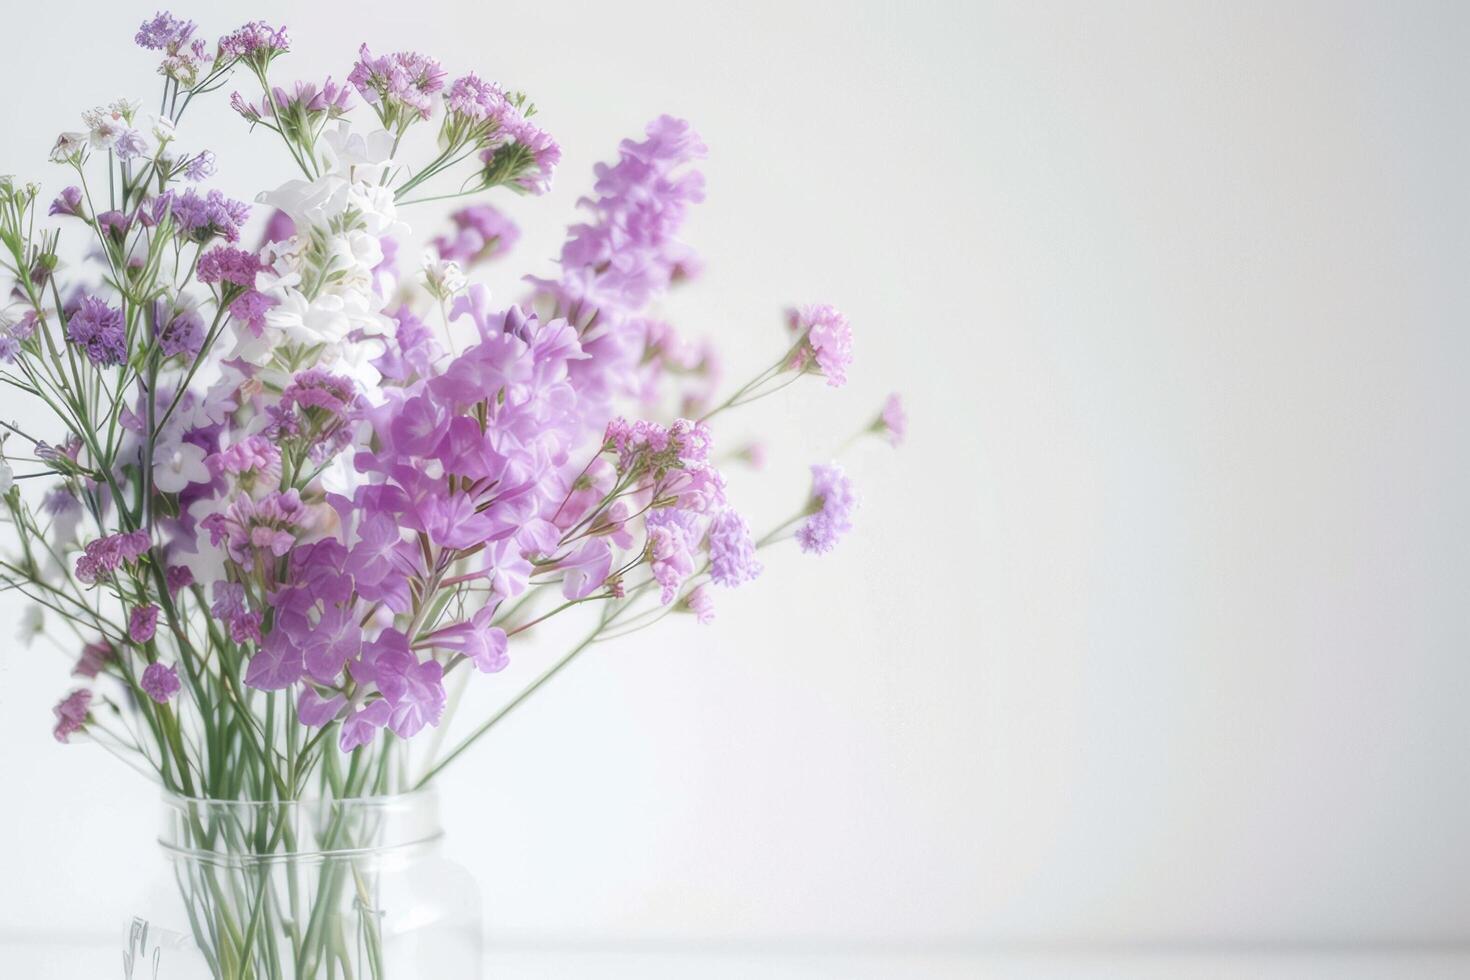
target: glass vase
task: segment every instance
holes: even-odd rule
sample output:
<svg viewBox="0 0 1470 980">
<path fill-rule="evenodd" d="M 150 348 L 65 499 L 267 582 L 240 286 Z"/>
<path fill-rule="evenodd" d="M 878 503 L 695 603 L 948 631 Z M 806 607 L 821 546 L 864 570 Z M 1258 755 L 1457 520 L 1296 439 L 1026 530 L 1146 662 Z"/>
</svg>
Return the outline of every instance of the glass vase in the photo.
<svg viewBox="0 0 1470 980">
<path fill-rule="evenodd" d="M 262 803 L 166 797 L 161 837 L 163 873 L 131 924 L 124 957 L 125 980 L 416 980 L 420 978 L 478 978 L 481 974 L 481 911 L 476 882 L 465 870 L 444 858 L 436 796 L 427 790 L 397 796 Z"/>
</svg>

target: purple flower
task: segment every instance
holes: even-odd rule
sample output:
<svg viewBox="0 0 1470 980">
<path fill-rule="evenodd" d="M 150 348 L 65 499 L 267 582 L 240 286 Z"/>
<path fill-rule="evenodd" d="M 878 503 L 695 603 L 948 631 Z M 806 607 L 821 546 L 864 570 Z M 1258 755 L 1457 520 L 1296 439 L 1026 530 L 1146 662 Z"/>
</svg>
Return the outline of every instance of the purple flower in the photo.
<svg viewBox="0 0 1470 980">
<path fill-rule="evenodd" d="M 209 611 L 214 618 L 226 624 L 232 639 L 237 644 L 249 641 L 257 643 L 261 641 L 260 625 L 263 617 L 258 613 L 252 613 L 248 608 L 244 585 L 223 581 L 216 581 L 213 585 L 213 602 Z"/>
<path fill-rule="evenodd" d="M 230 304 L 229 311 L 231 316 L 259 336 L 264 327 L 266 313 L 276 305 L 276 301 L 253 289 L 242 294 Z"/>
<path fill-rule="evenodd" d="M 665 605 L 672 603 L 681 585 L 695 570 L 695 552 L 700 538 L 699 515 L 694 512 L 677 508 L 664 508 L 652 511 L 645 520 L 648 536 L 647 548 L 652 575 L 661 587 L 661 602 Z"/>
<path fill-rule="evenodd" d="M 89 585 L 93 584 L 108 577 L 125 563 L 133 563 L 149 550 L 150 544 L 147 531 L 141 531 L 107 536 L 89 542 L 75 563 L 75 574 L 78 580 Z"/>
<path fill-rule="evenodd" d="M 178 565 L 168 567 L 166 574 L 166 584 L 170 595 L 176 595 L 181 589 L 186 588 L 194 583 L 194 576 L 192 571 L 188 566 Z"/>
<path fill-rule="evenodd" d="M 827 465 L 818 464 L 812 466 L 813 481 L 810 507 L 811 515 L 795 534 L 802 551 L 809 553 L 827 553 L 843 535 L 852 528 L 851 515 L 856 506 L 856 497 L 849 479 L 836 463 Z"/>
<path fill-rule="evenodd" d="M 697 622 L 702 625 L 709 625 L 715 618 L 713 597 L 710 591 L 702 585 L 690 591 L 682 601 L 682 605 L 696 616 Z"/>
<path fill-rule="evenodd" d="M 254 289 L 257 274 L 263 267 L 258 255 L 254 252 L 234 247 L 221 245 L 211 249 L 200 256 L 197 268 L 197 276 L 200 282 L 208 284 L 226 282 L 248 289 Z"/>
<path fill-rule="evenodd" d="M 708 543 L 710 558 L 710 577 L 713 582 L 726 587 L 735 587 L 758 576 L 764 568 L 756 557 L 756 548 L 746 521 L 734 509 L 725 509 L 712 519 L 708 533 Z"/>
<path fill-rule="evenodd" d="M 84 214 L 83 201 L 83 194 L 80 188 L 75 186 L 67 186 L 58 196 L 50 206 L 48 214 L 57 215 L 79 217 Z"/>
<path fill-rule="evenodd" d="M 341 723 L 340 749 L 344 752 L 348 752 L 373 740 L 378 730 L 388 723 L 392 710 L 386 700 L 376 699 L 358 710 L 351 710 Z"/>
<path fill-rule="evenodd" d="M 557 565 L 563 572 L 563 594 L 568 599 L 579 599 L 587 597 L 600 589 L 611 571 L 612 554 L 608 542 L 600 538 L 590 538 Z"/>
<path fill-rule="evenodd" d="M 216 189 L 201 195 L 191 187 L 180 193 L 170 190 L 155 200 L 152 213 L 153 220 L 161 220 L 164 214 L 171 214 L 178 230 L 186 237 L 195 242 L 203 243 L 218 235 L 231 243 L 237 241 L 241 229 L 250 216 L 250 205 L 227 197 Z"/>
<path fill-rule="evenodd" d="M 164 317 L 167 312 L 159 303 L 160 315 L 156 318 L 159 349 L 165 358 L 181 355 L 191 359 L 201 351 L 204 341 L 204 329 L 202 317 L 195 311 L 187 309 L 173 312 L 171 316 Z"/>
<path fill-rule="evenodd" d="M 448 110 L 461 118 L 463 122 L 476 123 L 488 120 L 499 120 L 510 107 L 502 90 L 494 84 L 482 80 L 472 73 L 455 80 L 451 85 L 445 99 Z"/>
<path fill-rule="evenodd" d="M 439 236 L 431 241 L 441 259 L 456 261 L 467 268 L 475 264 L 503 256 L 510 251 L 519 238 L 519 229 L 509 218 L 491 205 L 480 203 L 463 208 L 450 215 L 456 228 L 453 236 Z"/>
<path fill-rule="evenodd" d="M 162 664 L 161 662 L 153 662 L 146 667 L 140 680 L 140 686 L 151 699 L 160 704 L 167 703 L 180 689 L 180 684 L 175 667 Z"/>
<path fill-rule="evenodd" d="M 289 50 L 290 40 L 285 28 L 274 28 L 262 21 L 253 21 L 220 38 L 219 45 L 221 52 L 231 57 L 243 58 L 262 66 L 279 54 Z"/>
<path fill-rule="evenodd" d="M 178 18 L 167 12 L 159 12 L 151 19 L 143 22 L 135 36 L 135 43 L 144 49 L 155 50 L 175 49 L 187 42 L 196 28 L 194 22 Z"/>
<path fill-rule="evenodd" d="M 851 329 L 846 317 L 830 305 L 821 304 L 807 306 L 788 312 L 788 322 L 791 330 L 805 341 L 794 356 L 793 366 L 799 370 L 814 369 L 827 378 L 829 386 L 840 387 L 846 382 L 846 371 L 852 360 L 852 338 Z"/>
<path fill-rule="evenodd" d="M 217 547 L 223 544 L 232 560 L 247 566 L 253 563 L 256 550 L 277 558 L 285 555 L 295 543 L 296 535 L 307 523 L 308 512 L 295 488 L 286 491 L 270 493 L 258 502 L 246 495 L 239 496 L 223 513 L 211 514 L 199 523 L 201 528 L 209 533 L 211 544 Z"/>
<path fill-rule="evenodd" d="M 72 671 L 72 675 L 88 678 L 95 678 L 107 664 L 116 659 L 116 652 L 110 643 L 104 640 L 101 640 L 84 645 L 81 656 Z"/>
<path fill-rule="evenodd" d="M 213 176 L 217 170 L 215 153 L 208 150 L 203 150 L 190 159 L 184 169 L 184 178 L 191 182 L 198 182 Z"/>
<path fill-rule="evenodd" d="M 155 632 L 160 611 L 158 606 L 151 604 L 136 607 L 131 611 L 129 621 L 129 635 L 133 642 L 142 645 L 153 639 Z"/>
<path fill-rule="evenodd" d="M 482 673 L 493 673 L 504 669 L 510 662 L 507 654 L 508 638 L 503 628 L 489 626 L 494 610 L 494 605 L 487 605 L 476 611 L 470 621 L 456 624 L 438 631 L 433 636 L 434 646 L 458 651 L 477 666 Z"/>
<path fill-rule="evenodd" d="M 151 150 L 148 142 L 138 130 L 131 128 L 125 128 L 117 136 L 112 146 L 112 150 L 119 160 L 125 161 L 146 155 Z"/>
<path fill-rule="evenodd" d="M 86 689 L 76 689 L 71 692 L 52 710 L 57 720 L 53 733 L 56 740 L 63 743 L 68 742 L 71 735 L 82 730 L 88 717 L 89 708 L 93 693 Z"/>
<path fill-rule="evenodd" d="M 357 613 L 353 607 L 339 607 L 334 605 L 325 611 L 320 620 L 307 636 L 304 651 L 305 668 L 312 678 L 324 684 L 335 683 L 347 661 L 356 656 L 362 645 L 362 631 L 357 622 Z"/>
<path fill-rule="evenodd" d="M 907 427 L 907 416 L 900 394 L 896 392 L 890 394 L 885 401 L 874 427 L 875 431 L 886 434 L 890 444 L 896 447 L 902 444 L 906 437 Z"/>
<path fill-rule="evenodd" d="M 446 74 L 437 61 L 418 53 L 405 51 L 375 57 L 365 43 L 359 49 L 359 57 L 347 79 L 365 100 L 376 108 L 386 128 L 405 125 L 415 117 L 427 120 L 432 110 L 432 96 L 443 88 Z"/>
<path fill-rule="evenodd" d="M 289 633 L 278 624 L 265 639 L 249 662 L 244 682 L 250 687 L 261 690 L 282 690 L 301 679 L 305 670 L 301 649 Z"/>
<path fill-rule="evenodd" d="M 111 307 L 96 297 L 86 295 L 68 319 L 66 327 L 67 340 L 83 348 L 90 362 L 100 366 L 122 365 L 127 357 L 126 330 L 121 311 Z"/>
<path fill-rule="evenodd" d="M 339 694 L 325 699 L 309 686 L 304 686 L 298 697 L 297 713 L 302 724 L 312 727 L 321 727 L 336 719 L 346 704 L 345 696 Z"/>
</svg>

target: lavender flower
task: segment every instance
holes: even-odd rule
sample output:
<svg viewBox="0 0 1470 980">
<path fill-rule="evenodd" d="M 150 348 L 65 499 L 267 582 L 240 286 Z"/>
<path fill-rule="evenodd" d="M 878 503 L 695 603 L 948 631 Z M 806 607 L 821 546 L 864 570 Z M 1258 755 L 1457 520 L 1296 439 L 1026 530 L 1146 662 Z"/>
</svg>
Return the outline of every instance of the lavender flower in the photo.
<svg viewBox="0 0 1470 980">
<path fill-rule="evenodd" d="M 126 331 L 122 313 L 96 297 L 86 295 L 66 322 L 66 339 L 83 349 L 91 362 L 99 366 L 121 365 L 127 358 Z"/>
<path fill-rule="evenodd" d="M 220 38 L 218 46 L 221 52 L 230 57 L 243 59 L 258 69 L 263 69 L 274 57 L 289 50 L 290 40 L 285 27 L 275 28 L 263 21 L 253 21 Z"/>
</svg>

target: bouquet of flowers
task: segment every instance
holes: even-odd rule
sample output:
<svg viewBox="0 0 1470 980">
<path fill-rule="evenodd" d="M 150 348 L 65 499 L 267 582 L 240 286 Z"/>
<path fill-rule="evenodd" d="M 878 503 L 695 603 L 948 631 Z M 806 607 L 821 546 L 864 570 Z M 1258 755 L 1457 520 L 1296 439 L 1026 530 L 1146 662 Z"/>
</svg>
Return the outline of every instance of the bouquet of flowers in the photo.
<svg viewBox="0 0 1470 980">
<path fill-rule="evenodd" d="M 767 371 L 724 393 L 713 349 L 687 341 L 653 312 L 664 292 L 698 275 L 698 259 L 676 236 L 689 207 L 702 199 L 702 142 L 687 122 L 663 116 L 597 168 L 583 221 L 569 229 L 555 278 L 528 278 L 518 302 L 499 306 L 468 274 L 512 250 L 519 230 L 490 203 L 467 201 L 412 274 L 399 274 L 405 210 L 419 201 L 547 192 L 561 152 L 527 97 L 469 73 L 452 79 L 435 59 L 412 52 L 377 54 L 364 45 L 344 80 L 281 82 L 277 62 L 291 47 L 286 30 L 255 21 L 208 44 L 193 23 L 163 12 L 140 26 L 135 43 L 158 56 L 163 89 L 154 112 L 126 99 L 91 111 L 51 149 L 69 184 L 47 205 L 35 183 L 0 182 L 0 265 L 12 281 L 0 312 L 0 379 L 29 398 L 35 412 L 2 424 L 0 491 L 13 536 L 0 578 L 31 601 L 27 631 L 64 626 L 83 682 L 55 707 L 57 740 L 87 737 L 152 775 L 180 799 L 266 803 L 244 827 L 190 818 L 197 839 L 254 851 L 289 848 L 291 829 L 269 805 L 397 794 L 423 786 L 540 685 L 593 644 L 682 612 L 711 621 L 715 588 L 736 588 L 760 575 L 759 549 L 794 537 L 803 551 L 826 553 L 850 527 L 855 492 L 839 465 L 820 464 L 790 518 L 758 538 L 729 498 L 713 446 L 719 416 L 810 375 L 840 387 L 852 355 L 848 320 L 827 304 L 793 308 Z M 254 884 L 200 879 L 180 881 L 198 908 L 193 930 L 216 976 L 283 976 L 282 956 L 304 977 L 341 962 L 341 937 Z M 524 691 L 452 746 L 415 750 L 423 731 L 445 724 L 453 677 L 501 672 L 526 632 L 566 614 L 587 619 L 587 634 Z M 242 128 L 279 143 L 293 176 L 249 202 L 208 186 L 216 156 L 188 141 L 188 112 L 226 102 Z M 896 396 L 867 427 L 897 442 L 905 426 Z M 370 935 L 360 975 L 381 976 Z M 753 447 L 719 458 L 760 462 Z"/>
</svg>

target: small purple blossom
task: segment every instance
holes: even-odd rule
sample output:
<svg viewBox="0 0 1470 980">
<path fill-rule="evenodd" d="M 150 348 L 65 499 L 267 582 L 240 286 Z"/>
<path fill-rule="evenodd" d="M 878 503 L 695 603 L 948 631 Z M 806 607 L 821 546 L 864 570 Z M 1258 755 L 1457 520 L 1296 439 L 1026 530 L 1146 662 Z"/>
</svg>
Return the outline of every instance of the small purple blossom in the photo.
<svg viewBox="0 0 1470 980">
<path fill-rule="evenodd" d="M 248 204 L 227 197 L 217 190 L 212 190 L 202 195 L 190 187 L 180 193 L 170 190 L 157 199 L 153 206 L 153 218 L 159 221 L 165 213 L 171 214 L 180 233 L 191 240 L 202 243 L 218 236 L 229 242 L 237 242 L 242 227 L 249 218 L 251 209 Z"/>
<path fill-rule="evenodd" d="M 155 634 L 160 611 L 158 606 L 151 604 L 136 607 L 131 611 L 129 619 L 129 635 L 133 642 L 141 645 L 151 641 Z"/>
<path fill-rule="evenodd" d="M 710 590 L 701 585 L 687 593 L 681 604 L 690 612 L 694 614 L 698 623 L 702 625 L 709 625 L 715 619 L 714 600 Z"/>
<path fill-rule="evenodd" d="M 72 675 L 88 678 L 95 678 L 107 664 L 116 660 L 116 652 L 112 645 L 103 639 L 84 645 L 81 656 L 72 671 Z"/>
<path fill-rule="evenodd" d="M 122 312 L 93 296 L 85 296 L 68 320 L 66 327 L 67 339 L 82 348 L 91 362 L 99 366 L 121 365 L 127 358 L 126 334 Z"/>
<path fill-rule="evenodd" d="M 799 370 L 813 369 L 825 376 L 830 387 L 839 387 L 846 383 L 846 371 L 852 360 L 852 332 L 846 317 L 831 305 L 820 304 L 806 306 L 789 312 L 789 326 L 804 341 L 794 357 L 793 366 Z"/>
<path fill-rule="evenodd" d="M 226 282 L 248 289 L 254 289 L 257 274 L 263 267 L 259 256 L 254 252 L 232 246 L 220 245 L 207 251 L 200 256 L 197 268 L 197 276 L 200 282 L 210 284 Z"/>
<path fill-rule="evenodd" d="M 756 557 L 756 548 L 749 528 L 744 518 L 732 509 L 726 509 L 712 518 L 708 534 L 708 545 L 710 557 L 710 577 L 713 582 L 726 587 L 734 587 L 757 578 L 764 568 Z"/>
<path fill-rule="evenodd" d="M 467 268 L 475 264 L 504 256 L 519 239 L 519 229 L 509 218 L 492 205 L 481 203 L 468 206 L 450 214 L 456 228 L 452 236 L 438 236 L 431 242 L 441 259 L 455 261 Z"/>
<path fill-rule="evenodd" d="M 49 210 L 49 215 L 57 215 L 79 217 L 84 215 L 83 194 L 80 188 L 75 186 L 67 186 L 51 204 Z"/>
<path fill-rule="evenodd" d="M 201 351 L 204 341 L 204 327 L 202 318 L 197 311 L 190 309 L 171 311 L 159 309 L 157 335 L 160 352 L 167 358 L 181 355 L 192 359 Z"/>
<path fill-rule="evenodd" d="M 874 425 L 875 431 L 886 434 L 890 444 L 896 447 L 902 444 L 907 435 L 907 415 L 900 393 L 894 392 L 888 396 Z"/>
<path fill-rule="evenodd" d="M 184 168 L 184 178 L 191 182 L 198 182 L 212 177 L 217 171 L 217 167 L 215 154 L 209 150 L 203 150 L 191 158 Z"/>
<path fill-rule="evenodd" d="M 160 704 L 164 704 L 177 694 L 181 686 L 175 667 L 158 662 L 149 664 L 144 670 L 139 683 L 144 692 L 154 701 Z"/>
<path fill-rule="evenodd" d="M 839 465 L 835 464 L 813 464 L 812 470 L 811 515 L 795 534 L 802 551 L 809 553 L 827 553 L 843 535 L 851 529 L 851 515 L 856 506 L 856 496 L 849 479 Z"/>
<path fill-rule="evenodd" d="M 57 720 L 53 733 L 56 740 L 63 743 L 68 742 L 71 735 L 83 730 L 87 719 L 92 698 L 92 691 L 85 689 L 76 689 L 71 692 L 52 710 Z"/>
</svg>

